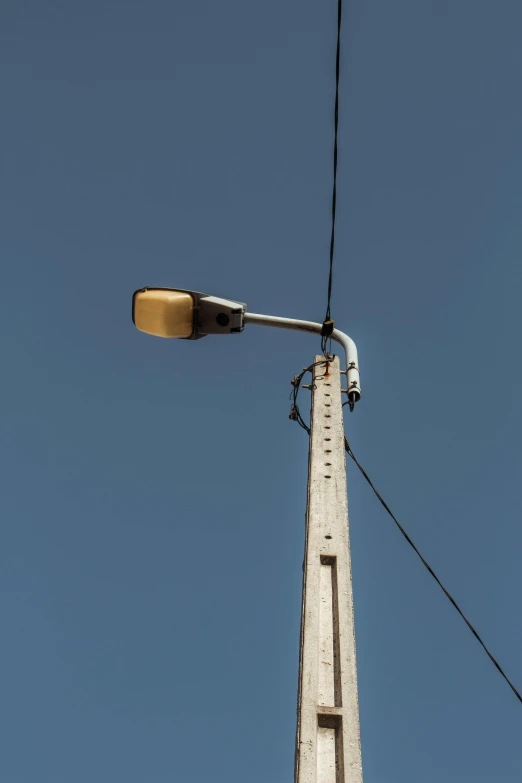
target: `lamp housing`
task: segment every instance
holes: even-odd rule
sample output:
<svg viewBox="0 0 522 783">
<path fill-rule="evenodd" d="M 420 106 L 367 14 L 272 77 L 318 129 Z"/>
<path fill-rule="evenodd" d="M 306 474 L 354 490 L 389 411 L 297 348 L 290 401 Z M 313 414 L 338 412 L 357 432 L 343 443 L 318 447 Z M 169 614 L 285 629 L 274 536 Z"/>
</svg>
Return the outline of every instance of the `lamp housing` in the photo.
<svg viewBox="0 0 522 783">
<path fill-rule="evenodd" d="M 165 338 L 198 339 L 210 334 L 229 334 L 238 333 L 243 330 L 246 304 L 198 292 L 181 289 L 159 288 L 146 288 L 135 290 L 132 301 L 132 319 L 137 329 L 151 335 Z"/>
</svg>

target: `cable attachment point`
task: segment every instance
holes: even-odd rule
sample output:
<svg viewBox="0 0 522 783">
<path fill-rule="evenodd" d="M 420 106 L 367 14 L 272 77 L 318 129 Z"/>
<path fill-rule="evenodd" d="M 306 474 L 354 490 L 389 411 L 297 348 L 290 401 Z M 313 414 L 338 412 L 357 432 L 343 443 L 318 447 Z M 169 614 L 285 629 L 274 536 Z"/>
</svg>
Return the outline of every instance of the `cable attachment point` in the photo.
<svg viewBox="0 0 522 783">
<path fill-rule="evenodd" d="M 321 336 L 324 338 L 330 338 L 334 330 L 334 323 L 335 323 L 333 319 L 328 319 L 323 322 L 321 332 Z"/>
<path fill-rule="evenodd" d="M 298 419 L 298 412 L 295 406 L 292 406 L 291 411 L 289 415 L 289 419 L 295 421 L 299 420 Z"/>
</svg>

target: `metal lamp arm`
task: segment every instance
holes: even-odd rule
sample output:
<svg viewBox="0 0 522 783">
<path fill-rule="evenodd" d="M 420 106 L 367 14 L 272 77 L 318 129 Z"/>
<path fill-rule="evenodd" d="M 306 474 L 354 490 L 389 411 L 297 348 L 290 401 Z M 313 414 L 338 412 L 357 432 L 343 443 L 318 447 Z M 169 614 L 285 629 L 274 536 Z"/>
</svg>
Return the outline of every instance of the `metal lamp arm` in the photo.
<svg viewBox="0 0 522 783">
<path fill-rule="evenodd" d="M 345 350 L 347 368 L 344 372 L 347 377 L 347 393 L 350 400 L 354 403 L 360 399 L 361 394 L 357 350 L 355 343 L 348 335 L 337 329 L 333 330 L 332 339 L 341 344 Z M 320 334 L 322 329 L 322 324 L 303 320 L 257 314 L 246 312 L 244 316 L 244 325 L 250 324 Z"/>
</svg>

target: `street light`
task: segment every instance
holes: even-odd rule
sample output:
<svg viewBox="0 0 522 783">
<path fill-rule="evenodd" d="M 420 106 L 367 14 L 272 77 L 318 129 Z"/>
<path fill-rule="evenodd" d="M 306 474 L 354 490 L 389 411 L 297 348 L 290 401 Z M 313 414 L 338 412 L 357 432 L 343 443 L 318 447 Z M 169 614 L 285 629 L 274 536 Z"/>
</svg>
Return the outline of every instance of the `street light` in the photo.
<svg viewBox="0 0 522 783">
<path fill-rule="evenodd" d="M 360 398 L 359 372 L 356 346 L 348 335 L 334 328 L 331 338 L 343 346 L 346 356 L 346 370 L 341 370 L 338 357 L 318 355 L 313 365 L 312 402 L 301 629 L 294 783 L 362 783 L 362 776 L 350 551 L 349 545 L 345 445 L 341 392 L 347 393 L 351 410 Z M 248 323 L 320 334 L 323 324 L 307 321 L 248 313 L 244 303 L 181 289 L 143 288 L 133 294 L 132 315 L 135 326 L 145 333 L 166 338 L 198 339 L 207 335 L 240 333 Z M 347 375 L 346 389 L 342 388 L 340 374 Z"/>
<path fill-rule="evenodd" d="M 133 322 L 139 330 L 152 335 L 165 338 L 198 339 L 211 334 L 230 334 L 242 332 L 245 325 L 250 324 L 316 333 L 321 333 L 322 324 L 308 321 L 248 313 L 244 303 L 221 298 L 198 292 L 181 289 L 155 288 L 143 288 L 136 291 L 133 296 L 132 309 Z M 347 385 L 345 390 L 352 410 L 361 395 L 357 351 L 355 344 L 349 336 L 339 330 L 333 329 L 332 339 L 341 344 L 345 350 Z"/>
</svg>

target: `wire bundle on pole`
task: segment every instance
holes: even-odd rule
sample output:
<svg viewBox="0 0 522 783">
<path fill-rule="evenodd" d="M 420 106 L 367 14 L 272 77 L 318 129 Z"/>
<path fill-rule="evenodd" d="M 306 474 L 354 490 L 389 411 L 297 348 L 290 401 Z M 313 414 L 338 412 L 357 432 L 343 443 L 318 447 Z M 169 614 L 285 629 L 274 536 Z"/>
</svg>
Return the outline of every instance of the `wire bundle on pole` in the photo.
<svg viewBox="0 0 522 783">
<path fill-rule="evenodd" d="M 329 360 L 325 359 L 314 363 L 308 367 L 304 368 L 302 372 L 294 377 L 291 382 L 293 389 L 290 396 L 292 403 L 291 411 L 289 417 L 291 420 L 296 421 L 310 436 L 311 430 L 304 420 L 300 412 L 298 401 L 298 394 L 304 375 L 308 372 L 312 372 L 315 367 L 321 365 L 329 363 Z"/>
</svg>

